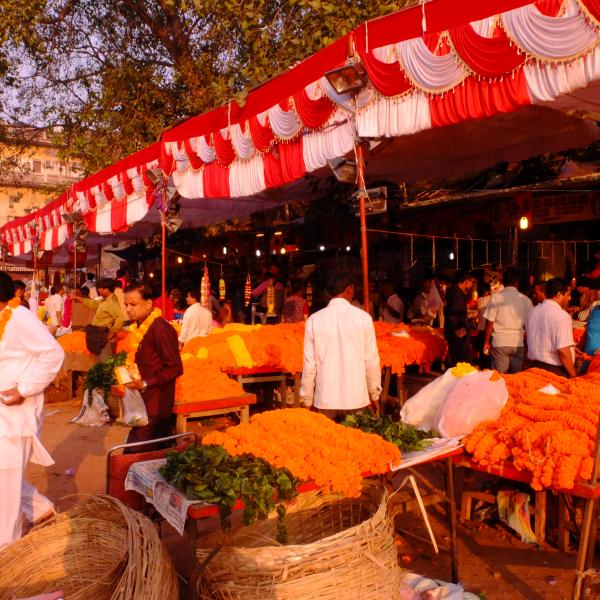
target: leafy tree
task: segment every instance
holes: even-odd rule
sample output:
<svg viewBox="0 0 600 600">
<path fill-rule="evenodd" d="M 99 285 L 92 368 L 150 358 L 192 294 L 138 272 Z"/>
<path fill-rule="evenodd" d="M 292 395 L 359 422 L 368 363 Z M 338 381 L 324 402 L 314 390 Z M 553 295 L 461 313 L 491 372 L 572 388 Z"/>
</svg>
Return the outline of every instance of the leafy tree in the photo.
<svg viewBox="0 0 600 600">
<path fill-rule="evenodd" d="M 64 156 L 78 156 L 87 173 L 95 171 L 158 139 L 163 129 L 193 115 L 209 110 L 235 96 L 242 102 L 247 90 L 276 75 L 351 30 L 364 20 L 396 10 L 411 0 L 103 0 L 0 0 L 0 20 L 5 28 L 0 33 L 0 78 L 4 92 L 1 102 L 4 121 L 53 127 L 56 143 L 65 146 Z"/>
</svg>

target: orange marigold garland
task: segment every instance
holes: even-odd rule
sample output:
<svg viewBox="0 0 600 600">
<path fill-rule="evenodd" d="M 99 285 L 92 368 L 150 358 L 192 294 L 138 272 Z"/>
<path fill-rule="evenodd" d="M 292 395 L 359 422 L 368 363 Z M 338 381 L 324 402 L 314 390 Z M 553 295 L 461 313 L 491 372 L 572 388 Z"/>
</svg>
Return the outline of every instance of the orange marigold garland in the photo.
<svg viewBox="0 0 600 600">
<path fill-rule="evenodd" d="M 202 438 L 202 443 L 221 445 L 233 456 L 249 454 L 262 458 L 275 467 L 286 468 L 296 477 L 305 481 L 312 480 L 326 493 L 331 491 L 341 493 L 349 497 L 358 497 L 361 492 L 362 475 L 366 473 L 379 474 L 387 472 L 390 465 L 400 464 L 400 452 L 397 446 L 386 441 L 379 436 L 339 425 L 323 415 L 304 409 L 281 409 L 254 415 L 250 423 L 228 428 L 225 432 L 214 432 Z"/>
<path fill-rule="evenodd" d="M 479 464 L 500 466 L 503 461 L 510 457 L 516 469 L 530 471 L 532 475 L 532 487 L 537 490 L 548 488 L 556 490 L 567 490 L 573 487 L 577 479 L 587 480 L 591 476 L 592 458 L 600 409 L 600 375 L 594 374 L 572 379 L 567 379 L 539 369 L 531 369 L 516 375 L 504 375 L 509 393 L 509 400 L 496 421 L 482 423 L 464 440 L 465 448 Z M 555 395 L 539 392 L 550 383 L 560 392 Z"/>
<path fill-rule="evenodd" d="M 20 300 L 15 297 L 8 302 L 4 308 L 0 313 L 0 340 L 2 339 L 7 325 L 9 321 L 12 316 L 13 312 L 20 304 Z"/>
</svg>

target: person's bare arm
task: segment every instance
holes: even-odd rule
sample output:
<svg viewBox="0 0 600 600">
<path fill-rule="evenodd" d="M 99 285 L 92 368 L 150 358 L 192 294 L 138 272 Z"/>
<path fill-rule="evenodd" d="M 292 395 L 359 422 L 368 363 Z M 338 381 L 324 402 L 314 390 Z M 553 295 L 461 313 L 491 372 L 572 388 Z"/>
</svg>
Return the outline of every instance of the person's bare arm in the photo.
<svg viewBox="0 0 600 600">
<path fill-rule="evenodd" d="M 572 357 L 571 347 L 565 347 L 557 350 L 558 355 L 562 365 L 565 369 L 570 377 L 576 377 L 576 372 Z"/>
<path fill-rule="evenodd" d="M 491 346 L 490 344 L 491 338 L 493 331 L 494 321 L 486 320 L 485 330 L 484 336 L 483 353 L 488 354 L 490 350 Z"/>
</svg>

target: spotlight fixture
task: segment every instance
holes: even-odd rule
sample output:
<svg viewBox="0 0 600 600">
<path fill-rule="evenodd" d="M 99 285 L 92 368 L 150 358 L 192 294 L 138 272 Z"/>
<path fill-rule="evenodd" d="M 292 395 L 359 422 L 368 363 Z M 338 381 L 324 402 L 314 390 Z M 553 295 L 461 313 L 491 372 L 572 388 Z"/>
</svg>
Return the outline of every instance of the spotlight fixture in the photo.
<svg viewBox="0 0 600 600">
<path fill-rule="evenodd" d="M 282 247 L 280 251 L 280 254 L 284 255 L 285 253 L 286 255 L 286 248 L 284 247 Z"/>
<path fill-rule="evenodd" d="M 451 251 L 449 254 L 449 258 L 451 261 L 455 259 L 455 255 L 454 252 Z"/>
<path fill-rule="evenodd" d="M 366 86 L 368 82 L 368 76 L 364 66 L 358 59 L 349 59 L 346 64 L 338 68 L 325 72 L 324 75 L 337 94 L 346 94 L 352 92 L 357 92 Z"/>
<path fill-rule="evenodd" d="M 166 221 L 166 227 L 169 233 L 175 233 L 182 225 L 183 221 L 180 217 L 176 216 L 169 216 Z"/>
<path fill-rule="evenodd" d="M 261 254 L 261 253 L 260 249 L 257 249 L 255 253 L 257 255 L 255 256 L 260 258 Z"/>
<path fill-rule="evenodd" d="M 262 232 L 258 232 L 257 234 L 256 232 L 256 237 L 258 238 L 262 238 L 266 235 Z"/>
<path fill-rule="evenodd" d="M 150 278 L 154 278 L 154 272 L 150 272 L 149 275 Z"/>
<path fill-rule="evenodd" d="M 227 255 L 227 251 L 228 252 L 227 246 L 223 246 L 222 251 L 223 255 Z"/>
<path fill-rule="evenodd" d="M 344 157 L 337 157 L 327 161 L 337 180 L 344 183 L 349 183 L 353 184 L 356 183 L 357 177 L 357 170 L 356 161 L 348 159 Z"/>
<path fill-rule="evenodd" d="M 319 247 L 319 251 L 325 251 L 325 247 L 324 245 L 320 245 Z"/>
<path fill-rule="evenodd" d="M 519 221 L 519 227 L 521 230 L 525 230 L 529 228 L 529 220 L 527 216 L 522 216 Z"/>
<path fill-rule="evenodd" d="M 159 168 L 154 168 L 147 171 L 146 175 L 153 185 L 157 186 L 156 185 L 163 180 L 163 173 L 161 169 Z"/>
<path fill-rule="evenodd" d="M 362 191 L 360 190 L 356 191 L 352 196 L 352 204 L 356 212 L 357 217 L 359 214 L 359 200 L 362 194 L 365 198 L 365 206 L 367 214 L 375 214 L 387 212 L 387 187 L 381 186 L 382 187 L 373 188 Z"/>
<path fill-rule="evenodd" d="M 273 235 L 277 237 L 282 236 L 283 234 L 283 232 L 281 231 L 275 231 Z"/>
<path fill-rule="evenodd" d="M 177 262 L 178 264 L 182 264 L 183 262 L 183 258 L 180 256 L 177 257 Z"/>
<path fill-rule="evenodd" d="M 350 252 L 351 250 L 351 246 L 347 245 L 349 246 L 346 246 L 345 250 L 347 251 L 345 252 Z"/>
</svg>

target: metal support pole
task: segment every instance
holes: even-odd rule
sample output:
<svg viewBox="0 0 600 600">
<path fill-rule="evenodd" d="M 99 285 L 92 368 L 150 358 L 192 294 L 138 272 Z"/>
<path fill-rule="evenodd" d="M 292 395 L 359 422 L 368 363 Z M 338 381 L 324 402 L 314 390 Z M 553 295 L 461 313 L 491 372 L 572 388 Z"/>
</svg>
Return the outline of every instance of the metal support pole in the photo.
<svg viewBox="0 0 600 600">
<path fill-rule="evenodd" d="M 368 253 L 367 227 L 366 218 L 366 203 L 365 167 L 364 162 L 363 149 L 360 144 L 356 144 L 357 170 L 357 180 L 359 191 L 359 209 L 360 217 L 361 247 L 363 286 L 364 295 L 363 300 L 364 311 L 370 312 L 370 301 Z"/>
<path fill-rule="evenodd" d="M 166 210 L 167 212 L 166 184 L 164 184 L 162 191 L 161 222 L 161 288 L 162 308 L 164 314 L 166 310 Z"/>
<path fill-rule="evenodd" d="M 457 523 L 456 510 L 455 487 L 455 471 L 452 457 L 446 458 L 446 494 L 448 502 L 447 505 L 447 514 L 449 526 L 450 540 L 451 566 L 451 579 L 453 583 L 458 583 L 459 579 L 458 548 L 457 550 Z"/>
<path fill-rule="evenodd" d="M 74 292 L 77 288 L 77 241 L 75 238 L 73 247 L 74 251 L 74 262 L 73 266 L 74 270 L 73 290 Z"/>
</svg>

